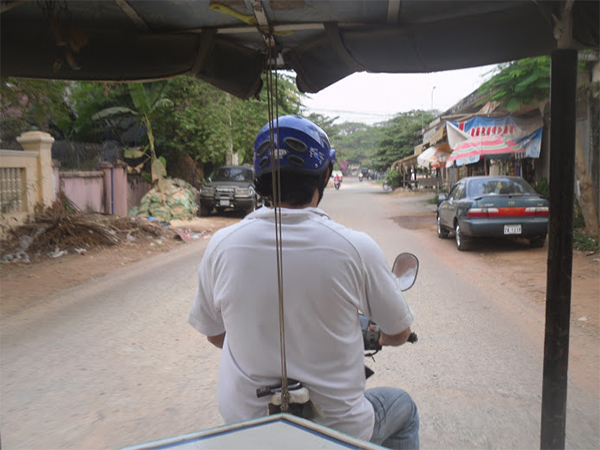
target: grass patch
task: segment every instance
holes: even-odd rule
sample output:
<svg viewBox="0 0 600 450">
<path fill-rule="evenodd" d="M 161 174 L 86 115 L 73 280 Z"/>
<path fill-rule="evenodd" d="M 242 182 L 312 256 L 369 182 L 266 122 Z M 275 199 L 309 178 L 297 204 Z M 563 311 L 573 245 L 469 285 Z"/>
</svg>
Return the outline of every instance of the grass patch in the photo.
<svg viewBox="0 0 600 450">
<path fill-rule="evenodd" d="M 573 247 L 579 250 L 589 252 L 589 251 L 598 252 L 600 249 L 599 240 L 595 237 L 589 236 L 581 232 L 574 230 L 573 237 Z"/>
<path fill-rule="evenodd" d="M 434 197 L 428 200 L 427 201 L 428 204 L 432 204 L 437 205 L 438 203 L 438 195 L 435 195 Z"/>
</svg>

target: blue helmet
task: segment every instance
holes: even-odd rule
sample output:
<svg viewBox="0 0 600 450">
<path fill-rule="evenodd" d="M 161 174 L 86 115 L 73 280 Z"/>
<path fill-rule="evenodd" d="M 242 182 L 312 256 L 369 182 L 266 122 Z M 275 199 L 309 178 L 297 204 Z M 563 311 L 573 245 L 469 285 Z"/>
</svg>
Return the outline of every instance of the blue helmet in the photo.
<svg viewBox="0 0 600 450">
<path fill-rule="evenodd" d="M 330 142 L 325 132 L 310 120 L 297 116 L 280 116 L 273 121 L 275 141 L 275 154 L 279 159 L 280 170 L 301 173 L 320 173 L 330 166 Z M 270 125 L 266 124 L 259 132 L 254 143 L 254 161 L 255 173 L 257 177 L 272 171 L 271 156 Z M 279 133 L 277 133 L 277 124 Z"/>
</svg>

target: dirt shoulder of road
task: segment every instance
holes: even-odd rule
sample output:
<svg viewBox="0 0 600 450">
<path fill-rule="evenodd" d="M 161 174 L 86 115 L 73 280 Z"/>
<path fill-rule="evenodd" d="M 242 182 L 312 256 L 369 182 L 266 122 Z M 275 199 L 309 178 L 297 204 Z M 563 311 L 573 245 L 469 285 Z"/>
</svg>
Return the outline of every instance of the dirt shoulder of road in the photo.
<svg viewBox="0 0 600 450">
<path fill-rule="evenodd" d="M 39 299 L 89 280 L 107 275 L 137 261 L 170 251 L 187 244 L 181 240 L 148 237 L 114 246 L 95 248 L 83 254 L 67 254 L 58 258 L 30 264 L 20 263 L 0 263 L 0 315 L 5 316 L 22 309 Z M 485 273 L 493 273 L 523 292 L 533 302 L 544 303 L 546 294 L 547 248 L 531 249 L 524 243 L 501 240 L 487 241 L 474 246 L 469 256 L 477 259 L 478 263 L 486 265 Z M 600 255 L 574 251 L 572 275 L 572 319 L 574 323 L 598 333 L 600 326 Z M 215 231 L 238 221 L 239 217 L 213 217 L 207 218 L 197 218 L 191 221 L 174 221 L 170 225 L 189 239 L 209 239 Z M 395 221 L 400 227 L 423 230 L 435 234 L 435 215 L 430 211 L 424 214 L 399 216 Z M 419 193 L 396 192 L 392 195 L 423 195 Z"/>
<path fill-rule="evenodd" d="M 0 316 L 6 316 L 25 308 L 37 300 L 51 295 L 62 290 L 75 286 L 92 279 L 99 278 L 122 269 L 126 265 L 170 251 L 186 245 L 186 241 L 199 239 L 208 240 L 216 230 L 237 222 L 239 217 L 222 217 L 196 218 L 190 221 L 171 221 L 170 226 L 184 238 L 167 238 L 148 235 L 115 245 L 92 248 L 81 254 L 71 252 L 54 259 L 45 259 L 31 263 L 15 262 L 4 262 L 0 264 Z"/>
</svg>

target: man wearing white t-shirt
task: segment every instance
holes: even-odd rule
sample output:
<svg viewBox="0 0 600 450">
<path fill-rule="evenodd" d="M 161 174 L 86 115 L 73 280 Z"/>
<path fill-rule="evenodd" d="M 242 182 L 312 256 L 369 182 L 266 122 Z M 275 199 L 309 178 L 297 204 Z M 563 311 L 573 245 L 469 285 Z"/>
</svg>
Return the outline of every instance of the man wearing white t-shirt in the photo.
<svg viewBox="0 0 600 450">
<path fill-rule="evenodd" d="M 417 407 L 407 393 L 397 388 L 376 388 L 365 391 L 365 378 L 362 334 L 358 316 L 359 310 L 376 322 L 381 330 L 380 345 L 402 345 L 409 337 L 413 316 L 380 248 L 368 235 L 345 228 L 331 219 L 318 207 L 333 166 L 328 138 L 325 133 L 311 121 L 295 116 L 285 116 L 278 119 L 274 133 L 281 176 L 281 230 L 286 363 L 288 377 L 301 382 L 310 391 L 310 399 L 323 414 L 315 421 L 339 431 L 392 448 L 419 448 Z M 188 321 L 215 346 L 223 349 L 218 380 L 219 409 L 226 423 L 252 419 L 266 415 L 269 397 L 257 398 L 256 390 L 281 382 L 281 367 L 275 214 L 271 208 L 260 208 L 235 225 L 219 230 L 212 238 L 200 263 L 198 287 Z M 268 124 L 258 134 L 255 143 L 256 191 L 272 203 L 271 132 Z"/>
</svg>

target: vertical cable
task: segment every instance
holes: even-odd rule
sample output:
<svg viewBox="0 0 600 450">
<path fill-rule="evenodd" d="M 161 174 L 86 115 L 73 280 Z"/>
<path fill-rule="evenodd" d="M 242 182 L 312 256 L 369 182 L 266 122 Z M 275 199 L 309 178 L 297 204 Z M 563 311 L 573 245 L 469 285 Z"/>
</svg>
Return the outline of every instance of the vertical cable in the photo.
<svg viewBox="0 0 600 450">
<path fill-rule="evenodd" d="M 275 61 L 276 55 L 272 46 L 268 45 L 267 50 L 267 68 L 266 72 L 267 90 L 267 102 L 271 145 L 270 152 L 271 157 L 273 202 L 274 214 L 277 269 L 279 316 L 282 382 L 281 391 L 282 398 L 281 411 L 285 412 L 289 411 L 289 394 L 287 382 L 287 371 L 285 341 L 284 306 L 283 281 L 283 263 L 281 217 L 281 192 L 280 161 L 278 107 L 278 76 Z M 272 42 L 272 38 L 268 37 L 267 42 Z"/>
</svg>

